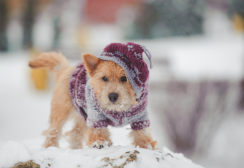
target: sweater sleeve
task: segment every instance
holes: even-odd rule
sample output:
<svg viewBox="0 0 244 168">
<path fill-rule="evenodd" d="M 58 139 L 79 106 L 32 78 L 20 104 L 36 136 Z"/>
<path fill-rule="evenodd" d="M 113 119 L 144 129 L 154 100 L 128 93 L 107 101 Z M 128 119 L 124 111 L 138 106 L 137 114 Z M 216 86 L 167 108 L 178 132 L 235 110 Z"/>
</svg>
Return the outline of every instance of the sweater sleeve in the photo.
<svg viewBox="0 0 244 168">
<path fill-rule="evenodd" d="M 146 128 L 150 126 L 150 121 L 148 118 L 147 120 L 135 122 L 131 123 L 131 126 L 132 130 L 140 130 Z"/>
<path fill-rule="evenodd" d="M 112 121 L 111 123 L 111 120 L 108 119 L 96 121 L 88 118 L 86 122 L 88 127 L 91 128 L 103 128 L 108 126 L 109 125 L 113 125 Z"/>
</svg>

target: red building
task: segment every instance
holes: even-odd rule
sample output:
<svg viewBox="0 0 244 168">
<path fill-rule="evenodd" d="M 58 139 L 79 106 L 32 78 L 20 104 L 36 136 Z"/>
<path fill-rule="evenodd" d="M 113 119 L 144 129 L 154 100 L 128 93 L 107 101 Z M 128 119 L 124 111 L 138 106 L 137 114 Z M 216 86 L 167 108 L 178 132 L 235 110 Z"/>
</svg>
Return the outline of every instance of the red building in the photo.
<svg viewBox="0 0 244 168">
<path fill-rule="evenodd" d="M 116 15 L 119 9 L 125 6 L 132 5 L 138 5 L 139 2 L 140 4 L 140 0 L 87 0 L 85 8 L 85 18 L 90 21 L 92 22 L 99 23 L 114 23 L 116 20 Z"/>
</svg>

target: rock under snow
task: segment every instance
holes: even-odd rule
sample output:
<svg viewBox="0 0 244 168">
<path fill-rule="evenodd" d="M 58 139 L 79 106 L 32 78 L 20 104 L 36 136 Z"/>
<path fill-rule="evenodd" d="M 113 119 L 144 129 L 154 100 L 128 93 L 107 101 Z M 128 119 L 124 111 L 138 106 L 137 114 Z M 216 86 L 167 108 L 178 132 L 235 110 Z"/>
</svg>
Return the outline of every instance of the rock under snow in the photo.
<svg viewBox="0 0 244 168">
<path fill-rule="evenodd" d="M 88 148 L 75 150 L 67 148 L 61 148 L 51 147 L 46 149 L 42 148 L 32 148 L 28 147 L 22 142 L 9 141 L 3 145 L 0 149 L 0 167 L 12 167 L 16 164 L 20 162 L 27 162 L 31 160 L 36 163 L 40 165 L 41 168 L 68 168 L 94 168 L 101 167 L 112 168 L 116 167 L 133 168 L 186 168 L 201 168 L 201 166 L 196 165 L 190 160 L 186 158 L 181 154 L 176 154 L 172 152 L 167 148 L 163 148 L 162 151 L 156 151 L 145 149 L 139 148 L 135 148 L 131 146 L 114 146 L 102 149 L 92 149 Z"/>
</svg>

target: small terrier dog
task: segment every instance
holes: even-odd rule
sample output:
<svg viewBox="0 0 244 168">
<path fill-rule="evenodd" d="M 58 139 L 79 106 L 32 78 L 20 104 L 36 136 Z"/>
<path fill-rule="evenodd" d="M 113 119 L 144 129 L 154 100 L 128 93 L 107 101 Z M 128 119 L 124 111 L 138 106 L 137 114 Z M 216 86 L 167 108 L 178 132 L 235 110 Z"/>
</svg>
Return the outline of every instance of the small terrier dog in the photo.
<svg viewBox="0 0 244 168">
<path fill-rule="evenodd" d="M 90 147 L 100 148 L 113 145 L 110 137 L 110 133 L 106 126 L 111 125 L 116 127 L 131 124 L 132 132 L 128 135 L 132 140 L 132 145 L 150 149 L 156 149 L 157 142 L 153 140 L 148 129 L 150 124 L 147 113 L 147 86 L 148 76 L 143 76 L 143 73 L 148 74 L 148 69 L 142 58 L 142 52 L 148 51 L 138 44 L 132 43 L 123 44 L 117 43 L 112 43 L 105 48 L 103 53 L 98 57 L 88 53 L 82 54 L 82 62 L 76 67 L 72 67 L 64 56 L 60 53 L 50 52 L 41 54 L 37 57 L 29 62 L 29 66 L 34 69 L 41 68 L 46 68 L 51 72 L 56 84 L 54 90 L 51 105 L 51 111 L 49 121 L 50 127 L 42 133 L 47 136 L 44 145 L 45 149 L 51 146 L 59 147 L 59 140 L 62 131 L 62 127 L 69 118 L 73 118 L 75 122 L 73 129 L 65 134 L 68 138 L 71 149 L 79 149 L 83 148 L 83 143 L 87 140 L 86 144 Z"/>
</svg>

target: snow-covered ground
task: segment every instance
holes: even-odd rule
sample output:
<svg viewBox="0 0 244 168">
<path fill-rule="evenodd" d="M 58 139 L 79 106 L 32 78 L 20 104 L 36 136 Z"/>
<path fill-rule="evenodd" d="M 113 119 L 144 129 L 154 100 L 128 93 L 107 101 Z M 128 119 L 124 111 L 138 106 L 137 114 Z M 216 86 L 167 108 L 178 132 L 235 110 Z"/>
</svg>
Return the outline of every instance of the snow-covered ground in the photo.
<svg viewBox="0 0 244 168">
<path fill-rule="evenodd" d="M 27 159 L 32 159 L 41 164 L 48 164 L 48 158 L 53 158 L 52 165 L 57 167 L 61 167 L 59 164 L 68 162 L 63 158 L 71 158 L 73 166 L 82 165 L 83 163 L 81 159 L 74 160 L 83 156 L 90 161 L 93 159 L 99 160 L 98 164 L 101 166 L 106 162 L 100 161 L 103 157 L 112 156 L 110 157 L 116 159 L 127 151 L 134 151 L 127 136 L 130 131 L 128 127 L 116 129 L 111 128 L 114 145 L 111 149 L 104 149 L 101 156 L 96 155 L 101 151 L 95 149 L 73 150 L 67 148 L 68 145 L 64 138 L 61 144 L 61 149 L 52 148 L 45 150 L 40 147 L 44 140 L 41 134 L 43 130 L 47 128 L 53 84 L 51 84 L 48 90 L 40 92 L 35 90 L 31 82 L 30 73 L 27 63 L 30 58 L 28 52 L 18 52 L 16 53 L 1 53 L 0 56 L 0 151 L 0 157 L 14 156 L 8 157 L 11 161 L 0 162 L 3 164 L 13 164 L 10 159 L 23 158 L 18 161 L 27 161 Z M 151 52 L 154 58 L 166 57 L 170 60 L 171 66 L 171 71 L 175 78 L 191 80 L 210 79 L 217 79 L 240 80 L 243 74 L 243 40 L 242 36 L 233 34 L 221 38 L 203 37 L 165 39 L 150 41 L 137 41 L 145 45 Z M 243 120 L 238 119 L 244 117 L 241 115 L 236 117 L 231 118 L 224 123 L 210 147 L 209 153 L 201 158 L 192 158 L 195 162 L 210 168 L 227 167 L 231 166 L 240 167 L 242 162 L 241 157 L 244 153 L 243 145 L 244 147 L 244 136 L 241 131 L 244 129 Z M 164 146 L 168 146 L 166 134 L 164 130 L 162 122 L 155 111 L 150 111 L 150 116 L 152 123 L 152 131 L 153 137 L 159 142 L 160 150 Z M 147 165 L 143 156 L 146 152 L 153 159 L 155 153 L 161 157 L 166 156 L 162 153 L 137 149 L 140 153 L 137 162 L 128 164 L 132 167 L 136 165 Z M 184 165 L 184 159 L 172 164 L 172 158 L 168 156 L 159 162 L 155 159 L 152 164 L 156 164 L 160 167 L 177 167 L 178 163 Z M 151 82 L 161 81 L 163 72 L 157 64 L 151 72 Z M 70 129 L 72 123 L 68 123 L 64 130 Z M 120 161 L 118 159 L 115 164 L 118 165 Z M 229 151 L 225 155 L 225 149 Z M 149 101 L 149 109 L 151 109 Z"/>
<path fill-rule="evenodd" d="M 23 162 L 23 163 L 31 160 L 38 164 L 42 167 L 59 168 L 68 168 L 87 167 L 91 168 L 104 167 L 112 168 L 113 167 L 125 165 L 126 168 L 136 168 L 134 167 L 146 168 L 150 167 L 157 168 L 163 167 L 172 168 L 201 168 L 201 166 L 195 165 L 192 161 L 187 159 L 181 154 L 175 154 L 167 149 L 163 147 L 162 152 L 138 148 L 136 148 L 129 146 L 115 146 L 103 149 L 88 149 L 90 148 L 74 150 L 66 148 L 57 148 L 53 147 L 46 149 L 38 148 L 31 148 L 26 145 L 22 142 L 9 141 L 5 145 L 1 147 L 0 154 L 0 167 L 11 167 L 15 165 L 15 163 Z M 38 147 L 38 141 L 33 141 Z"/>
<path fill-rule="evenodd" d="M 224 36 L 221 38 L 217 38 L 206 36 L 204 36 L 185 38 L 162 39 L 158 40 L 138 42 L 145 45 L 151 52 L 155 60 L 159 60 L 161 57 L 168 59 L 171 65 L 171 70 L 174 76 L 179 79 L 194 80 L 198 80 L 207 79 L 214 80 L 219 79 L 238 80 L 243 77 L 244 67 L 244 46 L 243 48 L 244 42 L 243 34 L 234 34 L 230 35 Z M 155 62 L 155 69 L 152 69 L 152 75 L 158 75 L 159 78 L 161 72 L 156 69 L 157 62 Z M 156 77 L 151 76 L 153 80 L 161 80 Z"/>
<path fill-rule="evenodd" d="M 61 141 L 61 148 L 55 148 L 43 149 L 42 146 L 44 139 L 41 135 L 42 131 L 47 127 L 52 89 L 52 84 L 47 91 L 41 92 L 35 90 L 31 84 L 30 75 L 30 70 L 27 65 L 29 57 L 27 52 L 19 52 L 21 53 L 1 54 L 0 61 L 0 75 L 1 79 L 0 86 L 0 140 L 0 167 L 12 167 L 17 163 L 32 160 L 43 167 L 49 167 L 58 168 L 67 167 L 71 168 L 84 167 L 101 167 L 107 165 L 107 167 L 118 166 L 126 163 L 126 167 L 157 167 L 196 168 L 201 168 L 179 154 L 175 154 L 171 152 L 165 147 L 161 152 L 130 147 L 130 140 L 126 137 L 130 130 L 128 126 L 123 128 L 111 128 L 112 138 L 115 146 L 105 149 L 91 149 L 73 150 L 68 148 L 68 144 L 63 137 Z M 130 159 L 130 154 L 134 154 L 135 149 L 140 152 L 136 153 L 136 160 L 130 162 L 125 160 Z M 70 129 L 72 123 L 68 123 L 64 130 Z M 101 160 L 106 157 L 110 157 L 110 161 Z"/>
<path fill-rule="evenodd" d="M 122 128 L 110 128 L 112 135 L 113 147 L 101 150 L 93 149 L 72 150 L 68 148 L 68 144 L 64 138 L 61 139 L 61 149 L 54 148 L 44 149 L 40 146 L 44 143 L 44 137 L 42 137 L 42 131 L 48 127 L 48 120 L 53 86 L 52 82 L 47 91 L 38 91 L 32 86 L 30 75 L 30 70 L 27 63 L 30 58 L 28 52 L 18 52 L 14 53 L 0 53 L 0 168 L 13 166 L 16 162 L 23 162 L 32 160 L 44 167 L 101 167 L 110 163 L 101 159 L 108 157 L 116 160 L 109 162 L 118 166 L 124 163 L 129 154 L 124 154 L 129 150 L 131 155 L 136 150 L 140 152 L 137 156 L 137 161 L 126 164 L 126 167 L 160 167 L 175 168 L 179 167 L 183 168 L 198 167 L 181 155 L 170 152 L 167 148 L 163 148 L 162 153 L 156 151 L 134 148 L 130 146 L 130 141 L 127 137 L 130 130 L 129 126 Z M 237 34 L 233 32 L 230 20 L 221 12 L 215 10 L 206 12 L 205 27 L 205 35 L 196 37 L 182 37 L 140 41 L 132 41 L 134 42 L 145 45 L 151 53 L 155 64 L 154 69 L 151 70 L 150 82 L 161 82 L 170 78 L 189 80 L 194 80 L 211 79 L 209 80 L 221 79 L 239 81 L 244 75 L 244 41 L 243 34 Z M 209 168 L 243 168 L 244 144 L 244 117 L 242 113 L 229 118 L 224 121 L 205 154 L 201 156 L 193 156 L 192 160 L 196 163 Z M 113 42 L 127 42 L 122 39 L 121 28 L 115 25 L 100 25 L 92 26 L 88 25 L 86 44 L 81 52 L 90 52 L 96 55 L 100 54 L 106 44 Z M 72 52 L 79 47 L 77 40 L 76 27 L 78 23 L 75 8 L 71 7 L 68 11 L 63 14 L 64 18 L 63 33 L 61 40 L 61 45 L 67 53 Z M 34 28 L 34 43 L 37 48 L 43 50 L 49 50 L 52 39 L 52 18 L 47 15 L 42 15 Z M 163 112 L 157 111 L 153 111 L 149 101 L 149 107 L 152 131 L 153 138 L 158 141 L 160 149 L 164 146 L 170 147 L 169 145 L 162 121 L 158 114 Z M 21 35 L 22 31 L 21 24 L 14 20 L 8 29 L 8 33 L 9 41 L 12 45 L 10 49 L 14 51 L 21 48 Z M 169 60 L 169 65 L 166 69 L 161 67 L 159 63 L 162 58 Z M 63 130 L 66 131 L 71 128 L 72 124 L 70 121 Z M 71 64 L 76 64 L 80 56 L 79 52 L 75 56 L 78 59 Z M 125 158 L 119 159 L 122 154 Z"/>
<path fill-rule="evenodd" d="M 243 113 L 241 114 L 237 114 L 233 116 L 231 116 L 223 122 L 220 128 L 214 137 L 213 142 L 210 144 L 208 152 L 203 156 L 199 158 L 192 158 L 195 162 L 209 168 L 241 168 L 243 167 L 244 145 L 244 135 L 243 131 L 244 127 L 244 115 Z"/>
<path fill-rule="evenodd" d="M 1 54 L 0 69 L 0 107 L 0 141 L 4 141 L 22 139 L 27 139 L 40 137 L 42 130 L 46 129 L 47 123 L 47 119 L 49 115 L 51 96 L 51 91 L 40 92 L 36 91 L 31 84 L 31 79 L 30 77 L 31 73 L 27 63 L 29 58 L 27 53 L 21 53 L 7 54 Z"/>
</svg>

